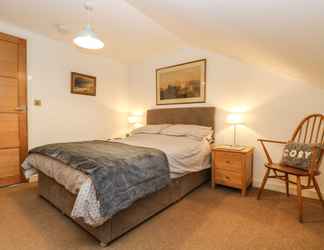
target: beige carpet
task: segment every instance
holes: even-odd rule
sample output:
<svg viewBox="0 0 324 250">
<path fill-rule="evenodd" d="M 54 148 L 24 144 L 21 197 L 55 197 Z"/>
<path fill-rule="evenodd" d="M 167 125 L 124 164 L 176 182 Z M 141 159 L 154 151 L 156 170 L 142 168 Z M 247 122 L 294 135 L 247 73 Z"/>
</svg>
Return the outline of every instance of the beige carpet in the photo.
<svg viewBox="0 0 324 250">
<path fill-rule="evenodd" d="M 106 249 L 121 250 L 156 250 L 163 249 L 186 250 L 233 249 L 324 249 L 324 210 L 316 200 L 305 200 L 305 224 L 297 223 L 296 197 L 292 196 L 289 200 L 282 194 L 266 191 L 261 201 L 255 201 L 256 189 L 251 189 L 246 198 L 241 197 L 238 191 L 224 188 L 213 190 L 204 185 L 176 204 L 141 225 L 109 245 Z M 39 249 L 44 250 L 100 249 L 96 240 L 95 240 L 52 206 L 46 201 L 38 197 L 36 185 L 25 184 L 14 187 L 0 189 L 0 249 L 9 250 Z"/>
</svg>

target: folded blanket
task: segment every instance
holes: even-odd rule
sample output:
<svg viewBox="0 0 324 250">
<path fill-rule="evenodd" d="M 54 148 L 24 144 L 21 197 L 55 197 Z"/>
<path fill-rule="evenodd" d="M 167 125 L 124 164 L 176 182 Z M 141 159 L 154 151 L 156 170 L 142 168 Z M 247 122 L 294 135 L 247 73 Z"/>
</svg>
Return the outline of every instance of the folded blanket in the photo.
<svg viewBox="0 0 324 250">
<path fill-rule="evenodd" d="M 63 143 L 46 145 L 32 149 L 29 153 L 37 153 L 60 161 L 70 167 L 78 170 L 90 176 L 96 191 L 97 197 L 100 203 L 100 212 L 103 217 L 110 217 L 123 209 L 127 208 L 135 201 L 161 189 L 169 184 L 170 180 L 168 163 L 166 155 L 162 151 L 155 149 L 128 145 L 122 143 L 102 141 L 89 141 L 85 142 Z"/>
</svg>

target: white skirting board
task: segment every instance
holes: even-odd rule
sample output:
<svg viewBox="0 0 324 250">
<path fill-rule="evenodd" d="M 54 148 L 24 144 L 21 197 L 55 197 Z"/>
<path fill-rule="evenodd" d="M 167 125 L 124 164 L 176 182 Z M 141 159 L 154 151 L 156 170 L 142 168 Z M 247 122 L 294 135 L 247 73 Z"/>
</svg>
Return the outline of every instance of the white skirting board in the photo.
<svg viewBox="0 0 324 250">
<path fill-rule="evenodd" d="M 267 184 L 266 182 L 265 189 L 268 190 L 275 191 L 283 193 L 286 193 L 285 183 L 283 181 L 272 179 L 268 179 Z M 311 189 L 307 190 L 303 190 L 302 193 L 303 197 L 305 197 L 315 199 L 319 199 L 315 189 Z M 297 189 L 296 185 L 290 184 L 289 187 L 289 193 L 295 195 L 297 194 Z M 259 188 L 261 186 L 262 180 L 254 180 L 253 183 L 253 187 Z M 323 197 L 324 197 L 324 193 L 322 192 Z"/>
<path fill-rule="evenodd" d="M 268 190 L 284 193 L 286 193 L 285 183 L 283 181 L 277 180 L 269 179 L 266 184 L 265 189 Z M 312 189 L 308 190 L 304 190 L 302 191 L 303 197 L 305 197 L 315 199 L 319 199 L 315 189 Z M 296 195 L 297 194 L 297 190 L 296 185 L 290 184 L 289 186 L 289 190 L 290 194 Z M 261 186 L 262 180 L 254 180 L 253 183 L 253 187 L 258 188 Z M 36 175 L 28 181 L 31 183 L 34 183 L 38 181 L 38 176 Z M 322 194 L 324 198 L 324 193 L 322 193 Z"/>
</svg>

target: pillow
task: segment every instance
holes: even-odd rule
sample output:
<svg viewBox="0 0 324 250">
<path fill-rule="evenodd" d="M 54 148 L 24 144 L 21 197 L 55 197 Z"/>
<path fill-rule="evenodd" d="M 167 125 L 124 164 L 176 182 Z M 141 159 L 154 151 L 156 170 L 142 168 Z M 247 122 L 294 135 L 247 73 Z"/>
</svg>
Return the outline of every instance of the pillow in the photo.
<svg viewBox="0 0 324 250">
<path fill-rule="evenodd" d="M 166 128 L 172 125 L 170 124 L 160 124 L 156 125 L 148 125 L 135 129 L 130 133 L 133 134 L 158 134 L 162 131 L 161 130 Z"/>
<path fill-rule="evenodd" d="M 208 127 L 196 125 L 176 124 L 177 125 L 172 125 L 166 128 L 162 129 L 160 133 L 164 135 L 175 136 L 187 136 L 200 141 L 201 140 L 205 138 L 209 139 L 212 137 L 213 131 L 211 127 Z"/>
<path fill-rule="evenodd" d="M 284 148 L 283 152 L 283 156 L 281 162 L 281 164 L 287 165 L 293 167 L 301 169 L 306 170 L 310 167 L 313 155 L 312 151 L 314 147 L 318 147 L 317 157 L 316 161 L 319 161 L 320 157 L 320 152 L 321 148 L 320 145 L 316 144 L 304 144 L 302 143 L 288 142 Z"/>
</svg>

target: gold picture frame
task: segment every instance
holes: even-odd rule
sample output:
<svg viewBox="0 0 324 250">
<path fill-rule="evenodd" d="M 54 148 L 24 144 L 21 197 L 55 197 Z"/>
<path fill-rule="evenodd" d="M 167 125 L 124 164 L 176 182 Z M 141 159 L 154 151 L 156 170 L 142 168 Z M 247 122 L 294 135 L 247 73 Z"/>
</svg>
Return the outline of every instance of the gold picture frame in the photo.
<svg viewBox="0 0 324 250">
<path fill-rule="evenodd" d="M 71 93 L 74 94 L 88 95 L 92 96 L 96 96 L 96 77 L 79 73 L 75 72 L 71 72 Z"/>
<path fill-rule="evenodd" d="M 189 62 L 156 69 L 156 104 L 159 105 L 179 104 L 194 103 L 202 103 L 206 102 L 206 68 L 207 60 L 205 59 L 198 60 Z"/>
</svg>

